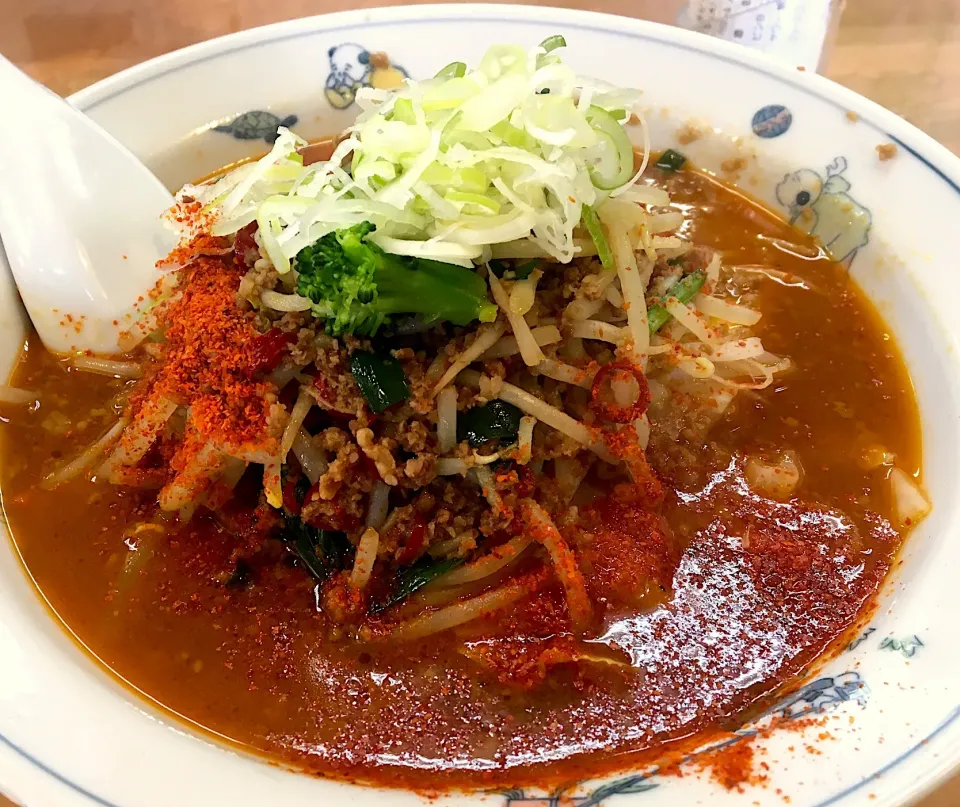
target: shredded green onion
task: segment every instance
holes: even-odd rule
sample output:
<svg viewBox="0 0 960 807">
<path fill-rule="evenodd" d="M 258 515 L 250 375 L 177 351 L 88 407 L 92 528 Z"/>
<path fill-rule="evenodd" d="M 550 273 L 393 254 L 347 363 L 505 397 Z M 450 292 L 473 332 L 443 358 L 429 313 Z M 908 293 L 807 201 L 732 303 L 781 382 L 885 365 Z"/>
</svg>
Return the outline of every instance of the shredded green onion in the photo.
<svg viewBox="0 0 960 807">
<path fill-rule="evenodd" d="M 594 208 L 589 206 L 584 206 L 582 212 L 582 220 L 588 231 L 597 249 L 597 253 L 603 267 L 612 271 L 615 267 L 613 255 L 599 218 Z"/>
<path fill-rule="evenodd" d="M 553 35 L 543 40 L 540 44 L 540 46 L 547 54 L 559 48 L 567 47 L 567 43 L 562 35 Z"/>
<path fill-rule="evenodd" d="M 466 73 L 466 64 L 462 62 L 452 62 L 440 70 L 436 75 L 437 78 L 462 78 Z"/>
<path fill-rule="evenodd" d="M 674 297 L 684 304 L 688 303 L 695 297 L 706 281 L 706 274 L 701 270 L 697 270 L 682 278 L 667 292 L 664 299 Z M 660 302 L 648 307 L 648 327 L 651 335 L 657 332 L 670 318 L 670 314 Z"/>
<path fill-rule="evenodd" d="M 591 215 L 582 213 L 635 184 L 632 145 L 622 123 L 639 110 L 640 93 L 580 76 L 557 55 L 567 42 L 557 34 L 531 49 L 509 44 L 491 46 L 476 67 L 453 61 L 434 77 L 420 82 L 411 79 L 395 90 L 359 88 L 356 95 L 362 112 L 328 160 L 304 166 L 296 151 L 307 143 L 282 126 L 270 154 L 225 174 L 217 182 L 185 189 L 216 219 L 211 230 L 226 236 L 257 220 L 261 247 L 280 274 L 292 272 L 294 257 L 325 234 L 368 222 L 376 227 L 375 241 L 385 252 L 447 262 L 470 268 L 481 262 L 491 246 L 510 241 L 529 241 L 555 261 L 567 263 L 577 255 L 573 230 Z M 613 265 L 600 229 L 594 227 L 604 265 Z M 592 101 L 581 109 L 580 99 L 586 92 Z"/>
<path fill-rule="evenodd" d="M 655 165 L 662 170 L 670 172 L 674 172 L 680 170 L 686 162 L 686 157 L 682 154 L 672 149 L 666 149 L 656 161 Z"/>
</svg>

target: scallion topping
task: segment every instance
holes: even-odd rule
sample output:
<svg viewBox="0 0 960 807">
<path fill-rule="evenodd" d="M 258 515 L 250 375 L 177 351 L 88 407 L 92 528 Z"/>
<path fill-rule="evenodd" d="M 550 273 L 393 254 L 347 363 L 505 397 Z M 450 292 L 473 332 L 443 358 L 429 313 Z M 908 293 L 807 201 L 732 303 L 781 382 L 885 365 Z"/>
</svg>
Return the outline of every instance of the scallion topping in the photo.
<svg viewBox="0 0 960 807">
<path fill-rule="evenodd" d="M 672 149 L 666 149 L 656 161 L 655 165 L 662 170 L 670 172 L 674 172 L 680 170 L 686 162 L 686 157 L 682 154 Z"/>
</svg>

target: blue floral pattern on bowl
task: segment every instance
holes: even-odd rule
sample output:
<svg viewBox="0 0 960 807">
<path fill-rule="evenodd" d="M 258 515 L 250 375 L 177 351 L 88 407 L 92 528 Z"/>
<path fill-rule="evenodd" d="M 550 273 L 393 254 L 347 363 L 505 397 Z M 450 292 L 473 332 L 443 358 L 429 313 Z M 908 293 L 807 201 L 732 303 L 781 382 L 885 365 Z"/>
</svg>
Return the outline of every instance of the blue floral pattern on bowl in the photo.
<svg viewBox="0 0 960 807">
<path fill-rule="evenodd" d="M 883 640 L 880 645 L 880 649 L 895 652 L 900 652 L 905 658 L 912 658 L 924 644 L 917 635 L 915 635 L 899 639 L 892 637 L 888 637 Z"/>
<path fill-rule="evenodd" d="M 773 719 L 788 721 L 823 713 L 849 702 L 865 707 L 870 691 L 858 672 L 847 671 L 835 676 L 825 676 L 809 682 L 768 710 L 754 724 L 735 731 L 731 737 L 698 749 L 683 759 L 680 764 L 685 765 L 709 753 L 721 750 L 758 734 L 758 724 Z M 659 767 L 655 766 L 649 770 L 619 778 L 595 788 L 584 796 L 569 796 L 569 787 L 548 795 L 532 794 L 520 789 L 504 792 L 505 807 L 558 807 L 562 804 L 578 807 L 596 807 L 612 796 L 643 793 L 660 787 L 662 783 L 651 780 L 659 773 Z"/>
</svg>

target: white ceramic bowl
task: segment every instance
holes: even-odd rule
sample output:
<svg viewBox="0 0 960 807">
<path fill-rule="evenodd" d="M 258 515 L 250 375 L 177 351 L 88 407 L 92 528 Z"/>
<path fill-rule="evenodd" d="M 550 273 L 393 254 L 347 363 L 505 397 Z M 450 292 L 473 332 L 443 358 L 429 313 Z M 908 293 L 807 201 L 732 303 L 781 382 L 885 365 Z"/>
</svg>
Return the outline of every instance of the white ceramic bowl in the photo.
<svg viewBox="0 0 960 807">
<path fill-rule="evenodd" d="M 700 166 L 722 172 L 722 161 L 738 155 L 747 159 L 738 183 L 789 217 L 811 207 L 818 236 L 851 265 L 851 271 L 881 309 L 906 355 L 921 406 L 925 479 L 935 510 L 911 538 L 869 629 L 778 709 L 784 716 L 821 715 L 827 725 L 803 736 L 778 732 L 765 742 L 770 769 L 768 786 L 731 794 L 701 777 L 614 777 L 603 792 L 587 782 L 567 794 L 610 805 L 785 804 L 777 789 L 796 805 L 903 805 L 934 784 L 960 759 L 960 666 L 955 617 L 960 611 L 960 588 L 953 579 L 960 560 L 957 459 L 960 455 L 960 320 L 955 309 L 960 292 L 952 230 L 960 219 L 960 160 L 896 116 L 816 75 L 782 68 L 735 46 L 687 32 L 617 17 L 544 8 L 457 5 L 362 11 L 291 21 L 214 40 L 142 64 L 80 92 L 72 100 L 147 162 L 171 187 L 267 147 L 263 139 L 283 120 L 308 138 L 337 131 L 356 109 L 346 108 L 355 86 L 378 80 L 366 55 L 382 50 L 413 77 L 427 76 L 452 60 L 476 61 L 490 42 L 534 43 L 560 32 L 570 45 L 566 57 L 578 71 L 644 90 L 655 147 L 675 146 L 678 126 L 692 120 L 708 130 L 707 136 L 681 148 Z M 421 797 L 306 778 L 217 744 L 129 693 L 78 647 L 44 607 L 8 543 L 0 544 L 0 788 L 30 807 L 182 807 L 351 804 L 417 804 Z M 10 278 L 0 278 L 0 372 L 7 374 L 19 347 L 24 324 Z M 545 794 L 515 793 L 482 796 L 490 805 L 548 805 Z M 880 163 L 875 145 L 897 143 L 896 159 Z M 449 796 L 441 803 L 466 803 L 482 797 Z M 832 739 L 815 740 L 826 729 Z"/>
</svg>

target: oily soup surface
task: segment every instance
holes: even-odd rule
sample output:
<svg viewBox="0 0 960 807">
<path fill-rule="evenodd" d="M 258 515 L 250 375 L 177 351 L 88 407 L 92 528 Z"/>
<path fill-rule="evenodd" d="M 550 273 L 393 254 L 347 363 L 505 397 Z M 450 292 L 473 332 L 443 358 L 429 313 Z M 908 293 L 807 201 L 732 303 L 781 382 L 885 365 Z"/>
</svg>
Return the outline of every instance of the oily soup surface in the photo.
<svg viewBox="0 0 960 807">
<path fill-rule="evenodd" d="M 37 486 L 44 473 L 95 440 L 118 415 L 108 404 L 125 383 L 69 370 L 31 337 L 12 384 L 41 393 L 39 410 L 3 409 L 3 507 L 24 560 L 47 600 L 86 646 L 119 676 L 173 712 L 241 744 L 311 770 L 389 784 L 478 786 L 594 774 L 663 748 L 664 743 L 735 722 L 799 672 L 850 625 L 875 592 L 901 542 L 891 526 L 885 466 L 869 469 L 862 456 L 883 447 L 907 473 L 919 470 L 919 423 L 911 386 L 892 339 L 842 266 L 785 251 L 778 238 L 816 255 L 812 242 L 760 207 L 704 175 L 686 171 L 672 177 L 657 175 L 688 219 L 682 235 L 721 252 L 724 266 L 765 266 L 767 274 L 748 269 L 738 278 L 764 316 L 756 329 L 768 351 L 791 358 L 796 367 L 764 391 L 743 393 L 710 432 L 707 446 L 686 446 L 684 435 L 659 437 L 656 418 L 649 456 L 667 491 L 665 514 L 677 552 L 671 594 L 636 612 L 608 616 L 604 634 L 592 643 L 598 657 L 619 663 L 583 662 L 553 667 L 543 682 L 528 688 L 505 685 L 476 662 L 476 654 L 496 643 L 483 624 L 420 643 L 364 645 L 342 638 L 318 613 L 316 583 L 283 552 L 254 565 L 239 586 L 235 577 L 236 539 L 204 516 L 165 534 L 130 529 L 151 513 L 150 494 L 76 480 L 49 492 Z M 590 535 L 596 549 L 591 572 L 617 586 L 619 572 L 640 575 L 652 560 L 617 549 L 651 528 L 649 520 L 608 501 Z M 751 495 L 741 476 L 746 455 L 770 456 L 786 448 L 795 452 L 805 473 L 798 497 L 784 504 Z M 535 613 L 498 627 L 522 636 L 544 615 Z"/>
</svg>

